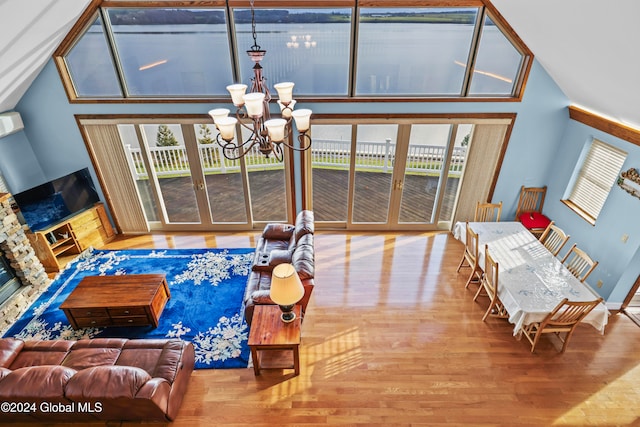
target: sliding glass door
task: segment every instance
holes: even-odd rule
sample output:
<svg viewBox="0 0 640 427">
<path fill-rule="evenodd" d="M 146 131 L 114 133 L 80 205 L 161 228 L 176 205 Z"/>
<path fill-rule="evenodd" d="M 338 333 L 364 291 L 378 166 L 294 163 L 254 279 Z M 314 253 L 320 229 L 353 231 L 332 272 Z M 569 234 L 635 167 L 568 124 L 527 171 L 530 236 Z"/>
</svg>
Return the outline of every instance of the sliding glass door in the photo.
<svg viewBox="0 0 640 427">
<path fill-rule="evenodd" d="M 365 123 L 353 125 L 331 125 L 315 124 L 312 128 L 314 139 L 311 158 L 313 205 L 317 221 L 338 227 L 345 227 L 349 229 L 376 229 L 395 230 L 436 229 L 440 221 L 450 221 L 454 210 L 473 126 L 468 124 L 412 123 L 399 121 L 395 123 Z"/>
<path fill-rule="evenodd" d="M 381 230 L 425 230 L 448 229 L 448 224 L 472 216 L 476 200 L 489 200 L 514 115 L 503 114 L 495 117 L 439 119 L 424 117 L 315 118 L 312 125 L 313 146 L 301 156 L 302 162 L 294 166 L 292 154 L 286 151 L 283 163 L 264 156 L 256 150 L 237 160 L 225 159 L 215 142 L 217 132 L 214 127 L 191 119 L 110 119 L 80 118 L 88 148 L 119 229 L 128 232 L 144 232 L 149 229 L 166 230 L 217 230 L 232 231 L 261 229 L 267 222 L 292 222 L 296 212 L 302 208 L 314 210 L 318 229 Z M 299 205 L 294 195 L 294 184 L 300 184 L 298 193 Z M 237 134 L 247 138 L 239 126 Z"/>
<path fill-rule="evenodd" d="M 152 123 L 118 125 L 120 136 L 131 177 L 135 181 L 140 203 L 151 229 L 180 230 L 219 228 L 227 230 L 257 228 L 263 223 L 274 221 L 287 221 L 289 193 L 285 170 L 286 162 L 279 162 L 273 158 L 267 158 L 256 150 L 237 160 L 228 160 L 214 140 L 217 133 L 214 127 L 206 124 Z"/>
</svg>

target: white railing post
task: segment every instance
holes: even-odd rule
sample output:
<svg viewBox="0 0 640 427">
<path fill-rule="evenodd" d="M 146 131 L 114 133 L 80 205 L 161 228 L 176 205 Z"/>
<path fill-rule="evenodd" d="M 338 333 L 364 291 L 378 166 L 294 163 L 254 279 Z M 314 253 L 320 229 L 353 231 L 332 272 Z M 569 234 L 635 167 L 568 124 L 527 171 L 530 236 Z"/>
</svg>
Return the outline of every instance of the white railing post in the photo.
<svg viewBox="0 0 640 427">
<path fill-rule="evenodd" d="M 135 165 L 134 156 L 133 150 L 130 144 L 126 144 L 125 147 L 128 155 L 126 156 L 127 160 L 132 175 L 137 181 L 140 177 L 140 174 L 139 174 Z"/>
<path fill-rule="evenodd" d="M 227 165 L 226 164 L 227 160 L 223 153 L 223 148 L 217 143 L 215 143 L 218 155 L 220 171 L 225 174 L 227 169 L 226 170 Z"/>
<path fill-rule="evenodd" d="M 384 156 L 383 171 L 386 172 L 388 171 L 390 154 L 391 142 L 391 138 L 386 138 L 385 141 L 385 151 Z"/>
</svg>

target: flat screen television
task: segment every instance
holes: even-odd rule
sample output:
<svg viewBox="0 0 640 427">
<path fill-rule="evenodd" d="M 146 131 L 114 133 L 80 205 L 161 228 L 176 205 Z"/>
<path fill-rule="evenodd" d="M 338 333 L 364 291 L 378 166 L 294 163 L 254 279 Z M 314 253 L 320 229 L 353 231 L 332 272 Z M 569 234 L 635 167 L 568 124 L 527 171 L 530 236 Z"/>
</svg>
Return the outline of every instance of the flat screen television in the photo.
<svg viewBox="0 0 640 427">
<path fill-rule="evenodd" d="M 90 175 L 88 168 L 86 168 L 13 195 L 15 201 L 26 225 L 34 232 L 46 229 L 69 218 L 74 215 L 91 207 L 100 200 L 94 184 Z"/>
</svg>

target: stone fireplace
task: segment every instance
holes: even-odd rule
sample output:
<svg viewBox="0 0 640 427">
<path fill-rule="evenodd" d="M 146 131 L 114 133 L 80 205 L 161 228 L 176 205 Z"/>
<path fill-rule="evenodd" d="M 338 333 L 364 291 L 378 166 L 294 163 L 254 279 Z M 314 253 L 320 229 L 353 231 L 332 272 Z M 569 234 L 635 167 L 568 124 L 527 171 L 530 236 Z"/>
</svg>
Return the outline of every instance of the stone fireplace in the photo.
<svg viewBox="0 0 640 427">
<path fill-rule="evenodd" d="M 43 266 L 37 257 L 12 206 L 13 199 L 9 193 L 0 193 L 0 250 L 4 255 L 10 267 L 15 273 L 21 285 L 7 300 L 0 305 L 0 336 L 4 333 L 42 292 L 48 287 L 51 282 Z"/>
</svg>

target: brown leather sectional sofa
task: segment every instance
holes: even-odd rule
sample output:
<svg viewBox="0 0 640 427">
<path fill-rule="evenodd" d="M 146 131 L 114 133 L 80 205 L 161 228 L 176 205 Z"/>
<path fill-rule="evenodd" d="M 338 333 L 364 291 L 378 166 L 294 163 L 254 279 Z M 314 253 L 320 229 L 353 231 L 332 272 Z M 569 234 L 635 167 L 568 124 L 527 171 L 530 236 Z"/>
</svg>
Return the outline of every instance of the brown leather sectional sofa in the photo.
<svg viewBox="0 0 640 427">
<path fill-rule="evenodd" d="M 314 211 L 304 210 L 297 215 L 295 224 L 270 223 L 266 225 L 256 247 L 255 259 L 248 280 L 244 298 L 246 322 L 250 325 L 255 305 L 260 304 L 275 304 L 270 297 L 271 274 L 274 266 L 283 263 L 291 263 L 296 270 L 305 289 L 305 293 L 299 304 L 304 314 L 314 286 L 315 265 L 314 260 Z"/>
<path fill-rule="evenodd" d="M 176 417 L 194 367 L 194 349 L 192 344 L 178 339 L 145 339 L 133 340 L 108 338 L 73 341 L 60 340 L 50 341 L 26 341 L 10 338 L 0 338 L 0 422 L 62 421 L 66 422 L 128 420 L 171 421 Z"/>
</svg>

